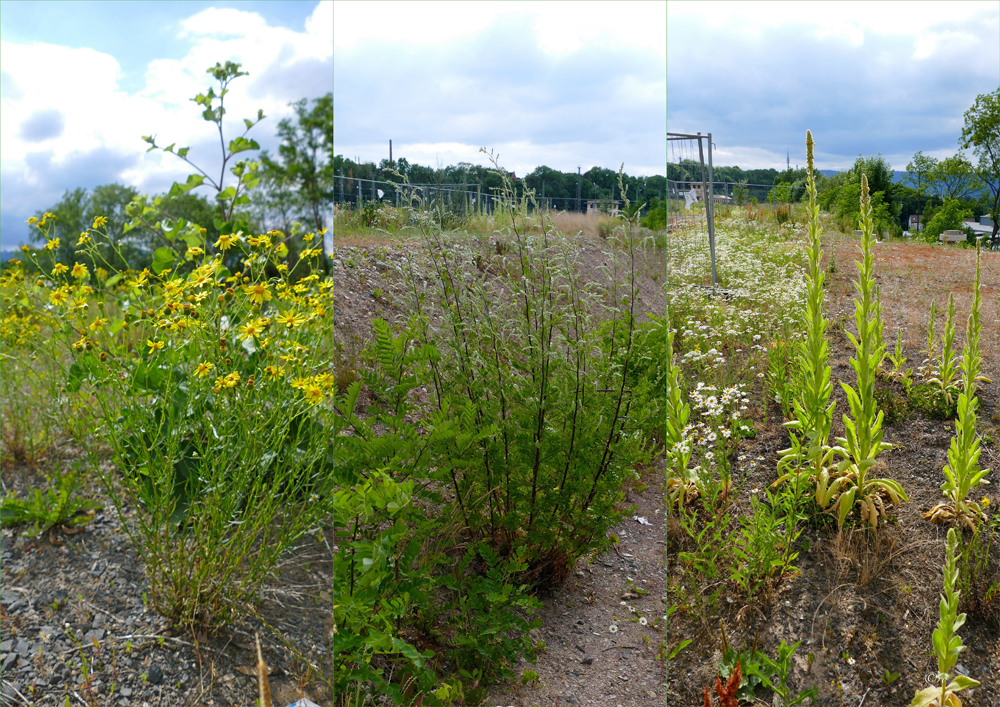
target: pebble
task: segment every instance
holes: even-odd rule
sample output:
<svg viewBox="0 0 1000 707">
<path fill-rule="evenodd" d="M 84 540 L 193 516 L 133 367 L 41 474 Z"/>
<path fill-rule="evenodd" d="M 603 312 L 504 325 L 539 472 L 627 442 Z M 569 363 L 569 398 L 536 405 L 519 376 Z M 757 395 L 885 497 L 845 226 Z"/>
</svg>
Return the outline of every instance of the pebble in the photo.
<svg viewBox="0 0 1000 707">
<path fill-rule="evenodd" d="M 153 664 L 149 669 L 147 673 L 147 682 L 154 685 L 162 683 L 163 675 L 161 668 L 157 665 Z"/>
</svg>

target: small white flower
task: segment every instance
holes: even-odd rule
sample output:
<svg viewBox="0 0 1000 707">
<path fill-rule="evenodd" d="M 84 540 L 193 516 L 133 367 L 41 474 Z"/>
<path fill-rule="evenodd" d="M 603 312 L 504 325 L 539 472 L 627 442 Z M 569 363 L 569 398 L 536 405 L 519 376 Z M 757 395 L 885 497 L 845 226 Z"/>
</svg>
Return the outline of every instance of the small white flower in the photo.
<svg viewBox="0 0 1000 707">
<path fill-rule="evenodd" d="M 618 628 L 616 624 L 612 624 L 609 629 L 610 633 L 614 634 L 618 632 Z"/>
<path fill-rule="evenodd" d="M 629 612 L 631 613 L 635 613 L 635 609 L 633 606 L 629 605 L 628 608 Z"/>
<path fill-rule="evenodd" d="M 647 625 L 647 619 L 644 617 L 640 617 L 639 621 L 640 625 L 644 626 Z"/>
<path fill-rule="evenodd" d="M 624 601 L 621 601 L 620 604 L 621 606 L 625 606 L 628 604 Z"/>
</svg>

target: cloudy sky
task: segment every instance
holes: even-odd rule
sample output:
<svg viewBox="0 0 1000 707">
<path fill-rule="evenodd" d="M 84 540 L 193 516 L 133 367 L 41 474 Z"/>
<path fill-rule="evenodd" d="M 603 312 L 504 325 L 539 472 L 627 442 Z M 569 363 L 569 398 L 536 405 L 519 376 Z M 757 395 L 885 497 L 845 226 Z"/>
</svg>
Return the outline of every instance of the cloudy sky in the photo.
<svg viewBox="0 0 1000 707">
<path fill-rule="evenodd" d="M 903 170 L 917 151 L 940 159 L 957 153 L 964 112 L 972 106 L 977 95 L 994 92 L 1000 84 L 1000 4 L 994 0 L 976 2 L 694 2 L 669 0 L 667 5 L 668 35 L 668 127 L 671 132 L 713 134 L 715 164 L 755 168 L 785 168 L 787 150 L 793 165 L 805 166 L 805 130 L 811 129 L 817 144 L 817 168 L 845 169 L 860 155 L 882 154 L 896 170 Z M 668 158 L 675 162 L 679 148 Z"/>
<path fill-rule="evenodd" d="M 388 158 L 388 140 L 393 139 L 393 157 L 433 167 L 466 162 L 488 165 L 479 148 L 485 146 L 499 152 L 501 165 L 521 176 L 542 164 L 565 172 L 597 166 L 616 170 L 623 162 L 627 173 L 639 175 L 665 174 L 666 6 L 664 2 L 358 2 L 334 1 L 334 153 L 376 163 Z"/>
<path fill-rule="evenodd" d="M 226 143 L 244 133 L 243 117 L 255 119 L 259 108 L 267 117 L 247 134 L 273 155 L 278 152 L 277 123 L 284 118 L 296 119 L 290 102 L 318 99 L 332 90 L 332 1 L 236 2 L 24 2 L 0 1 L 0 110 L 0 240 L 5 250 L 26 241 L 29 228 L 25 221 L 37 211 L 55 205 L 67 190 L 118 183 L 151 195 L 167 191 L 175 180 L 184 182 L 195 169 L 179 158 L 156 151 L 147 153 L 142 135 L 155 135 L 159 145 L 191 146 L 188 157 L 218 182 L 223 157 L 216 124 L 203 120 L 192 97 L 220 85 L 206 70 L 217 63 L 238 62 L 249 74 L 230 83 L 223 128 Z M 216 191 L 204 185 L 195 191 L 210 199 Z M 227 172 L 225 186 L 235 185 L 236 178 Z M 237 159 L 259 154 L 249 151 Z"/>
</svg>

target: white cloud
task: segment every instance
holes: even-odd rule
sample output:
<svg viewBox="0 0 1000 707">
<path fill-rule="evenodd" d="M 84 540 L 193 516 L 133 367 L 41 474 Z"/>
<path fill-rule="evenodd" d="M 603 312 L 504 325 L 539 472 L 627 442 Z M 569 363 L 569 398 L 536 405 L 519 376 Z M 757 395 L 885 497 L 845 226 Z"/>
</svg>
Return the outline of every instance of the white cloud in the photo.
<svg viewBox="0 0 1000 707">
<path fill-rule="evenodd" d="M 547 54 L 567 55 L 579 51 L 582 47 L 599 45 L 603 43 L 625 45 L 644 51 L 654 52 L 665 58 L 665 42 L 666 2 L 589 2 L 584 5 L 571 6 L 564 2 L 400 2 L 394 1 L 374 3 L 345 0 L 335 0 L 334 17 L 334 43 L 339 51 L 351 51 L 371 41 L 433 46 L 472 36 L 501 21 L 527 18 L 543 40 L 539 47 Z"/>
<path fill-rule="evenodd" d="M 289 102 L 318 98 L 332 90 L 332 1 L 318 2 L 301 31 L 270 26 L 258 13 L 229 8 L 209 8 L 179 22 L 176 38 L 186 50 L 182 59 L 155 59 L 145 66 L 145 86 L 133 92 L 122 89 L 123 68 L 114 56 L 90 48 L 61 46 L 42 42 L 20 43 L 0 41 L 4 85 L 0 93 L 4 227 L 9 232 L 15 214 L 21 220 L 56 202 L 67 189 L 88 188 L 115 181 L 148 193 L 165 191 L 174 180 L 184 181 L 195 169 L 177 157 L 147 151 L 142 135 L 156 135 L 158 145 L 192 146 L 189 158 L 218 181 L 223 158 L 216 125 L 203 120 L 192 97 L 220 85 L 205 69 L 227 61 L 240 63 L 249 76 L 236 79 L 225 98 L 224 138 L 226 142 L 244 133 L 243 118 L 256 119 L 258 109 L 263 109 L 267 119 L 247 134 L 273 153 L 277 152 L 277 122 L 295 115 Z M 4 246 L 23 233 L 4 234 Z M 227 173 L 227 185 L 235 178 Z"/>
</svg>

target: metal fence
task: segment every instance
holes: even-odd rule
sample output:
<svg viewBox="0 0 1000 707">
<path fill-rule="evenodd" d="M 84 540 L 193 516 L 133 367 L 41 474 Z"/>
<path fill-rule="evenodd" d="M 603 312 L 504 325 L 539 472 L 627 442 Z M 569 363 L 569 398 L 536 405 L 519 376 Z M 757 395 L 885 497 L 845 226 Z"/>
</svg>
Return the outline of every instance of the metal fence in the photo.
<svg viewBox="0 0 1000 707">
<path fill-rule="evenodd" d="M 464 214 L 477 209 L 490 214 L 500 202 L 498 195 L 478 184 L 411 184 L 415 194 L 428 203 L 438 202 L 455 211 Z M 369 203 L 387 204 L 398 207 L 405 203 L 406 197 L 398 188 L 398 184 L 387 181 L 335 175 L 334 203 L 343 208 L 358 209 Z M 622 200 L 602 199 L 583 199 L 567 197 L 549 197 L 544 195 L 544 184 L 542 194 L 535 193 L 535 201 L 540 209 L 587 212 L 598 211 L 616 216 L 622 205 Z M 529 203 L 529 211 L 535 207 Z"/>
</svg>

